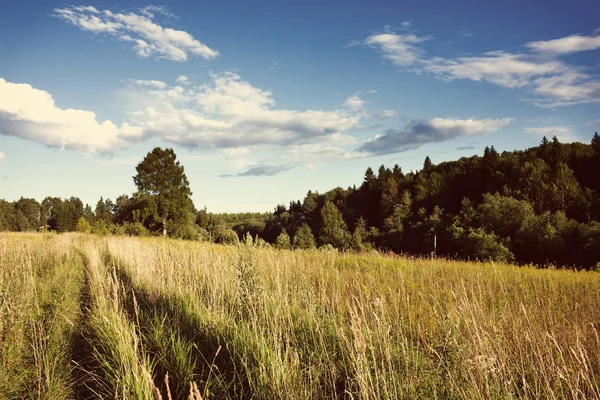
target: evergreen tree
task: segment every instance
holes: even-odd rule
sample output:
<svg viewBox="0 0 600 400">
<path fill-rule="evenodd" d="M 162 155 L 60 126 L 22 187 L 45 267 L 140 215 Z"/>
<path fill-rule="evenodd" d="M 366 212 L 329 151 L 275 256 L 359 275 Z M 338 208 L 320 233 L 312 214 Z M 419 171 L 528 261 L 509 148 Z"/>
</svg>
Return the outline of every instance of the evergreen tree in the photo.
<svg viewBox="0 0 600 400">
<path fill-rule="evenodd" d="M 96 206 L 94 213 L 97 220 L 103 220 L 107 223 L 113 223 L 113 214 L 111 213 L 110 206 L 112 206 L 112 201 L 109 199 L 105 200 L 101 197 Z"/>
<path fill-rule="evenodd" d="M 424 161 L 423 167 L 423 171 L 428 171 L 433 165 L 429 156 L 426 156 L 426 157 Z"/>
<path fill-rule="evenodd" d="M 316 248 L 315 239 L 311 229 L 307 223 L 303 223 L 300 227 L 296 232 L 293 239 L 293 244 L 295 248 L 304 249 L 312 249 Z"/>
<path fill-rule="evenodd" d="M 321 211 L 321 227 L 319 239 L 321 245 L 329 244 L 337 248 L 344 249 L 348 247 L 350 236 L 346 225 L 337 207 L 332 202 L 327 201 Z"/>
<path fill-rule="evenodd" d="M 278 236 L 276 240 L 276 244 L 277 248 L 282 249 L 290 249 L 291 247 L 290 238 L 285 229 L 283 229 L 281 233 Z"/>
<path fill-rule="evenodd" d="M 591 141 L 591 145 L 592 147 L 595 151 L 600 153 L 600 136 L 596 131 Z"/>
</svg>

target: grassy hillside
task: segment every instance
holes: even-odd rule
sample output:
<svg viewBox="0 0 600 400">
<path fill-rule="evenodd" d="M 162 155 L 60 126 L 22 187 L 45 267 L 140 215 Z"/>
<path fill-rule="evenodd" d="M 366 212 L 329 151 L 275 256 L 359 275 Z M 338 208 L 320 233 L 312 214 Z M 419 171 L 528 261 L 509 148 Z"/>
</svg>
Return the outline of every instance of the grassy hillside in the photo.
<svg viewBox="0 0 600 400">
<path fill-rule="evenodd" d="M 0 243 L 0 398 L 84 398 L 88 397 L 149 399 L 160 398 L 299 398 L 397 399 L 432 398 L 488 399 L 493 398 L 600 398 L 600 273 L 562 270 L 544 270 L 506 265 L 403 258 L 375 254 L 353 255 L 329 251 L 284 251 L 244 245 L 229 247 L 204 243 L 149 238 L 101 237 L 77 234 L 1 234 Z"/>
</svg>

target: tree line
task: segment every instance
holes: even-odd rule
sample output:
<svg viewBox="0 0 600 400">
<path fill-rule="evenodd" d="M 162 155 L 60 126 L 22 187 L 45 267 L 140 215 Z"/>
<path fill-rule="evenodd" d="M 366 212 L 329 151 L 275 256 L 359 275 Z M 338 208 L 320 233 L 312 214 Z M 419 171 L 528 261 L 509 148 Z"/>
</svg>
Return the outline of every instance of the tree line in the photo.
<svg viewBox="0 0 600 400">
<path fill-rule="evenodd" d="M 137 165 L 134 180 L 138 190 L 131 195 L 124 194 L 113 200 L 100 198 L 94 209 L 76 197 L 66 199 L 47 197 L 40 204 L 34 199 L 22 198 L 14 202 L 0 201 L 0 230 L 9 231 L 50 230 L 58 232 L 77 231 L 102 234 L 161 235 L 185 239 L 232 243 L 248 238 L 283 248 L 312 248 L 321 247 L 360 251 L 373 249 L 412 254 L 431 254 L 435 237 L 437 255 L 465 259 L 493 260 L 584 268 L 599 268 L 600 260 L 600 138 L 596 132 L 590 144 L 577 143 L 563 144 L 555 137 L 550 140 L 544 137 L 540 145 L 526 150 L 499 153 L 491 146 L 482 154 L 436 165 L 427 156 L 421 170 L 404 173 L 398 164 L 390 169 L 382 165 L 376 173 L 368 167 L 360 187 L 336 188 L 322 194 L 309 191 L 304 199 L 276 206 L 274 212 L 217 214 L 193 207 L 189 182 L 172 149 L 155 148 Z"/>
</svg>

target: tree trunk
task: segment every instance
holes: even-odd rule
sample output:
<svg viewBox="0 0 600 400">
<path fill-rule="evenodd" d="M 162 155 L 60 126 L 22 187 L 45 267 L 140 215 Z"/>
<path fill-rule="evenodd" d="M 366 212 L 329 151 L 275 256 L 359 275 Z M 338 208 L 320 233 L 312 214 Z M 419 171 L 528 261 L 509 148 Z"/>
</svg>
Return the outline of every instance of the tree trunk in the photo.
<svg viewBox="0 0 600 400">
<path fill-rule="evenodd" d="M 166 218 L 163 218 L 163 236 L 166 237 L 167 235 L 167 230 L 166 226 L 167 220 Z"/>
</svg>

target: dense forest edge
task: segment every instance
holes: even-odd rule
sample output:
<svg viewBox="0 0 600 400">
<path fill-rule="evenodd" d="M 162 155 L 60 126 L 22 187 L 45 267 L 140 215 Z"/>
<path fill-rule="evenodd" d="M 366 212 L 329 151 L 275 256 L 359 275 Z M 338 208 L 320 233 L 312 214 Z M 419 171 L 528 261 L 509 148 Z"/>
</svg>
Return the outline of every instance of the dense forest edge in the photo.
<svg viewBox="0 0 600 400">
<path fill-rule="evenodd" d="M 596 132 L 590 143 L 560 143 L 555 136 L 551 141 L 544 137 L 539 146 L 524 150 L 498 153 L 493 147 L 486 147 L 483 156 L 477 155 L 435 165 L 427 156 L 420 171 L 404 173 L 398 164 L 390 169 L 382 165 L 376 173 L 368 167 L 360 187 L 337 188 L 321 194 L 309 190 L 304 199 L 277 206 L 273 212 L 218 214 L 195 208 L 191 198 L 190 184 L 172 149 L 155 148 L 136 167 L 137 174 L 133 178 L 138 190 L 131 195 L 124 194 L 113 200 L 100 198 L 94 209 L 76 197 L 66 199 L 47 197 L 40 203 L 34 199 L 24 198 L 11 202 L 0 200 L 0 231 L 54 231 L 59 233 L 73 231 L 131 236 L 162 235 L 174 238 L 232 244 L 242 240 L 284 248 L 308 249 L 318 247 L 351 251 L 376 250 L 415 255 L 432 255 L 436 242 L 435 255 L 460 259 L 500 261 L 581 269 L 600 269 L 600 136 Z"/>
</svg>

